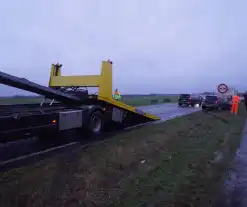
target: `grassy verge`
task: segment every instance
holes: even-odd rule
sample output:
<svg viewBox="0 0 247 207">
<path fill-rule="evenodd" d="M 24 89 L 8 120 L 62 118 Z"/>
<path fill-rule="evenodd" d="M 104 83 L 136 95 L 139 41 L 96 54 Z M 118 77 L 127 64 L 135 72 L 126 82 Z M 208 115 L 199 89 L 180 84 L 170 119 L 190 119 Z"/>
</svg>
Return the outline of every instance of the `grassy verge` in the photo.
<svg viewBox="0 0 247 207">
<path fill-rule="evenodd" d="M 173 103 L 177 101 L 177 97 L 176 95 L 166 96 L 154 96 L 144 95 L 136 96 L 126 95 L 128 96 L 123 95 L 121 101 L 127 104 L 134 106 L 140 106 L 153 105 L 152 101 L 156 100 L 158 102 L 154 104 L 159 104 L 164 103 L 164 99 L 170 100 L 169 101 L 169 103 Z M 5 97 L 0 98 L 0 104 L 28 104 L 39 103 L 43 101 L 43 98 L 41 97 L 21 97 L 15 96 L 17 97 L 13 97 L 3 98 Z"/>
<path fill-rule="evenodd" d="M 176 206 L 202 206 L 209 202 L 212 193 L 223 172 L 228 166 L 234 155 L 235 151 L 239 144 L 241 134 L 245 120 L 245 112 L 241 109 L 241 115 L 232 116 L 227 112 L 217 112 L 216 117 L 202 112 L 198 112 L 163 123 L 131 131 L 117 136 L 99 145 L 91 146 L 87 148 L 80 148 L 69 153 L 44 160 L 34 165 L 12 170 L 0 176 L 0 206 L 8 207 L 23 206 L 77 206 L 81 205 L 88 206 L 168 206 L 172 204 Z M 215 162 L 216 153 L 224 151 L 223 162 Z"/>
<path fill-rule="evenodd" d="M 166 103 L 173 103 L 177 102 L 177 97 L 176 95 L 172 96 L 148 96 L 142 95 L 144 96 L 137 96 L 127 97 L 123 96 L 121 101 L 129 105 L 136 106 L 144 106 L 149 105 L 165 103 L 164 102 L 164 98 L 165 99 L 169 100 L 169 102 L 165 102 Z M 154 103 L 153 103 L 151 102 L 155 100 L 158 102 Z"/>
<path fill-rule="evenodd" d="M 41 97 L 17 97 L 19 96 L 15 97 L 15 96 L 13 97 L 1 97 L 0 100 L 0 105 L 3 104 L 1 105 L 16 104 L 31 104 L 38 103 L 42 102 L 43 98 Z"/>
</svg>

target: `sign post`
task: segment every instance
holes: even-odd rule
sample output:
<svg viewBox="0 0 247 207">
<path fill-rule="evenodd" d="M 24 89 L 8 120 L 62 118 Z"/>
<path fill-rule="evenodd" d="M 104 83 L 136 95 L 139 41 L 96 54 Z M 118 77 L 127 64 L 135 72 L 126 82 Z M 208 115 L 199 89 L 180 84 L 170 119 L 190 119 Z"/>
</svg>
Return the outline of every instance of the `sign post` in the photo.
<svg viewBox="0 0 247 207">
<path fill-rule="evenodd" d="M 218 88 L 218 92 L 221 94 L 224 94 L 228 92 L 228 86 L 225 84 L 219 84 L 217 90 Z"/>
</svg>

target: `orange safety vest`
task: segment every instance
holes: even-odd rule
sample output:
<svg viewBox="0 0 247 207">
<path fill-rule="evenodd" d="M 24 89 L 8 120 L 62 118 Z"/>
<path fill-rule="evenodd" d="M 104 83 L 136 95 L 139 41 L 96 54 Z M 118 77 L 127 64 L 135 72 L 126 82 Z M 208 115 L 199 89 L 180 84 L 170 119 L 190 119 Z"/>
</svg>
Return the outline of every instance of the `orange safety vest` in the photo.
<svg viewBox="0 0 247 207">
<path fill-rule="evenodd" d="M 233 104 L 238 104 L 240 100 L 240 97 L 236 95 L 234 96 L 233 96 L 232 100 Z"/>
</svg>

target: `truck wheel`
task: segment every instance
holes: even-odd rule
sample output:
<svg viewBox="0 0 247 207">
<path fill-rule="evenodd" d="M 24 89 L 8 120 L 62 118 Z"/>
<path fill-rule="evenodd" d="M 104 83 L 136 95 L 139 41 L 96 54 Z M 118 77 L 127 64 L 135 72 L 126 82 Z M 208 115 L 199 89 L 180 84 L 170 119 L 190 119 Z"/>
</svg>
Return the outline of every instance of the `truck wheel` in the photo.
<svg viewBox="0 0 247 207">
<path fill-rule="evenodd" d="M 94 111 L 96 112 L 92 113 L 89 119 L 89 123 L 88 128 L 91 133 L 96 135 L 101 133 L 103 131 L 104 125 L 104 115 L 99 111 Z"/>
</svg>

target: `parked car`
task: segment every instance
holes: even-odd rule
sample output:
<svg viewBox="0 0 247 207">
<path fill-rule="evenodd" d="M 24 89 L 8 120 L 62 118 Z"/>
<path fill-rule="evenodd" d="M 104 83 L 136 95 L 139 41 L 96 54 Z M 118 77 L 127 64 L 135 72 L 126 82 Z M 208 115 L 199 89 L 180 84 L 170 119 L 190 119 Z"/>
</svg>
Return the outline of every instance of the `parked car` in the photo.
<svg viewBox="0 0 247 207">
<path fill-rule="evenodd" d="M 195 106 L 197 103 L 200 107 L 202 102 L 202 97 L 198 96 L 197 98 L 197 96 L 193 96 L 190 94 L 180 94 L 178 98 L 178 106 Z"/>
<path fill-rule="evenodd" d="M 205 96 L 202 102 L 202 110 L 216 110 L 220 108 L 220 101 L 218 97 L 214 95 L 208 95 L 206 96 Z"/>
<path fill-rule="evenodd" d="M 232 98 L 229 98 L 225 99 L 221 99 L 220 102 L 220 109 L 225 110 L 230 110 L 232 106 Z"/>
</svg>

